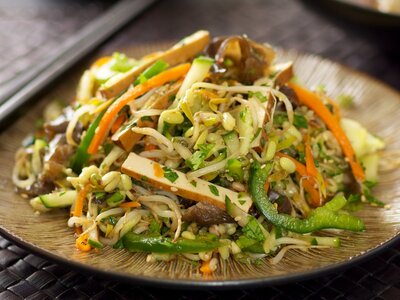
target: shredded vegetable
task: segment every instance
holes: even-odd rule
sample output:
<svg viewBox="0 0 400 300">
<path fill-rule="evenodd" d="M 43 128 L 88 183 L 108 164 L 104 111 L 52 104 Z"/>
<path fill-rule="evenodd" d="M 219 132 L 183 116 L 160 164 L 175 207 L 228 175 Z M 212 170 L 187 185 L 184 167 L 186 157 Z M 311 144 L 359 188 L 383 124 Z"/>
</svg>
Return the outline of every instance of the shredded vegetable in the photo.
<svg viewBox="0 0 400 300">
<path fill-rule="evenodd" d="M 259 259 L 268 259 L 268 263 L 277 264 L 292 249 L 314 249 L 323 255 L 325 247 L 340 248 L 340 238 L 325 233 L 326 229 L 365 231 L 365 223 L 348 209 L 365 201 L 374 206 L 385 206 L 373 194 L 373 187 L 378 181 L 379 151 L 385 147 L 384 142 L 371 134 L 356 121 L 343 118 L 339 108 L 325 90 L 321 88 L 314 92 L 289 81 L 293 75 L 292 62 L 282 65 L 275 64 L 275 50 L 267 45 L 257 43 L 244 36 L 223 37 L 210 41 L 209 32 L 199 31 L 166 51 L 135 59 L 120 53 L 98 59 L 82 76 L 75 100 L 49 120 L 17 151 L 12 178 L 19 193 L 30 200 L 33 209 L 45 213 L 52 210 L 70 208 L 70 216 L 66 222 L 76 238 L 75 247 L 81 251 L 102 251 L 103 247 L 125 248 L 130 252 L 147 252 L 147 261 L 182 259 L 195 262 L 199 272 L 208 277 L 219 271 L 221 261 L 232 259 L 239 261 L 255 262 Z"/>
</svg>

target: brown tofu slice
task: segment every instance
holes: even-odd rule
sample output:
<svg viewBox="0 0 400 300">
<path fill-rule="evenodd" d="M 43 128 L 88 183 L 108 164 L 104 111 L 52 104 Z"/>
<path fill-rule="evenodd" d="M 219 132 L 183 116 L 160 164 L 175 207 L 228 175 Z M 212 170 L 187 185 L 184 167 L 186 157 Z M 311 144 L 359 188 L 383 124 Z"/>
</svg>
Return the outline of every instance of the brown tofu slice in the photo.
<svg viewBox="0 0 400 300">
<path fill-rule="evenodd" d="M 113 142 L 124 149 L 126 151 L 131 151 L 136 143 L 139 142 L 143 135 L 136 133 L 131 130 L 132 126 L 126 126 L 117 131 L 112 137 Z M 165 92 L 158 96 L 156 91 L 155 100 L 146 108 L 151 109 L 164 109 L 168 108 L 171 103 L 169 99 L 178 92 L 182 82 L 181 81 L 173 83 Z M 152 117 L 152 121 L 144 121 L 139 118 L 136 122 L 136 127 L 148 127 L 155 128 L 157 124 L 157 117 Z M 130 120 L 129 122 L 133 123 L 136 120 Z"/>
<path fill-rule="evenodd" d="M 132 152 L 125 161 L 121 168 L 122 172 L 138 180 L 141 180 L 146 182 L 157 188 L 170 191 L 182 197 L 199 202 L 205 202 L 216 206 L 224 210 L 225 210 L 225 200 L 227 196 L 239 209 L 247 213 L 252 205 L 252 200 L 249 195 L 245 194 L 243 195 L 226 188 L 216 185 L 202 179 L 198 178 L 191 180 L 187 178 L 186 174 L 176 170 L 170 170 L 176 174 L 176 179 L 172 182 L 164 176 L 160 177 L 156 176 L 157 172 L 155 172 L 156 169 L 163 168 L 163 166 L 149 159 L 140 156 Z M 210 188 L 212 185 L 215 189 Z"/>
<path fill-rule="evenodd" d="M 157 60 L 162 60 L 166 62 L 171 66 L 188 61 L 197 54 L 203 51 L 210 41 L 210 35 L 208 31 L 202 31 L 198 31 L 179 42 L 164 52 L 157 52 L 144 59 L 143 63 L 127 72 L 112 78 L 108 81 L 105 84 L 100 90 L 101 94 L 108 99 L 116 96 L 129 87 L 129 86 L 136 78 L 136 77 Z"/>
</svg>

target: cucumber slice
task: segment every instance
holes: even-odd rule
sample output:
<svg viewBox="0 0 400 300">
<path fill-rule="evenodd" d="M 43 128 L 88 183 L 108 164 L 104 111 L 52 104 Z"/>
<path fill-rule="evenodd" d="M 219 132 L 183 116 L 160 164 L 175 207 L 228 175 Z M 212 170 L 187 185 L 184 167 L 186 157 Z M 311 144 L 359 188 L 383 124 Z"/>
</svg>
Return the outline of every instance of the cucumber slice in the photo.
<svg viewBox="0 0 400 300">
<path fill-rule="evenodd" d="M 74 190 L 70 190 L 68 191 L 61 191 L 43 195 L 40 195 L 39 198 L 43 204 L 46 208 L 61 208 L 70 207 L 73 203 L 77 197 L 78 193 Z"/>
<path fill-rule="evenodd" d="M 231 131 L 223 136 L 223 139 L 229 151 L 229 153 L 235 153 L 239 147 L 240 144 L 238 136 L 236 132 L 235 131 Z"/>
<path fill-rule="evenodd" d="M 231 217 L 235 219 L 241 227 L 243 227 L 248 223 L 250 215 L 245 212 L 239 208 L 236 204 L 234 204 L 228 196 L 225 196 L 225 199 L 226 211 Z"/>
<path fill-rule="evenodd" d="M 89 238 L 88 241 L 88 243 L 91 247 L 100 249 L 103 248 L 103 244 L 97 240 Z"/>
<path fill-rule="evenodd" d="M 176 100 L 173 105 L 173 107 L 175 107 L 177 103 L 178 100 L 183 97 L 185 93 L 194 83 L 203 81 L 204 79 L 207 75 L 211 67 L 214 62 L 214 60 L 208 57 L 199 57 L 195 59 L 194 58 L 192 65 L 183 82 L 176 96 Z"/>
</svg>

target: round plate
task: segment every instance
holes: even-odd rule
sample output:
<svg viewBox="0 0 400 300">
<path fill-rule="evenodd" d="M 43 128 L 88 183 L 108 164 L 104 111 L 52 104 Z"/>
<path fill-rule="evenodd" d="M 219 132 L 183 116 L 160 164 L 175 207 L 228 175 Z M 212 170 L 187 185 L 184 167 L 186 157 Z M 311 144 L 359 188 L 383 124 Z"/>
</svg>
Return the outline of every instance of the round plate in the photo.
<svg viewBox="0 0 400 300">
<path fill-rule="evenodd" d="M 23 138 L 32 131 L 36 120 L 40 115 L 46 102 L 55 98 L 72 99 L 80 74 L 62 79 L 51 94 L 42 99 L 36 106 L 7 130 L 0 135 L 0 232 L 18 244 L 39 255 L 81 270 L 109 276 L 117 279 L 155 285 L 189 287 L 239 287 L 262 284 L 273 284 L 303 279 L 347 266 L 375 253 L 396 240 L 400 230 L 400 184 L 400 168 L 384 169 L 380 177 L 380 183 L 375 190 L 375 195 L 384 202 L 390 204 L 390 208 L 386 209 L 367 206 L 356 214 L 364 220 L 367 230 L 359 233 L 338 232 L 343 244 L 340 248 L 322 249 L 315 249 L 307 251 L 289 250 L 282 261 L 276 265 L 272 265 L 267 258 L 259 264 L 243 264 L 232 260 L 220 261 L 217 271 L 211 276 L 203 277 L 195 266 L 182 260 L 168 262 L 146 263 L 146 254 L 140 253 L 131 254 L 124 250 L 115 250 L 107 247 L 97 252 L 82 253 L 75 248 L 73 232 L 67 225 L 68 211 L 60 211 L 43 214 L 35 214 L 26 200 L 14 193 L 11 175 L 15 153 Z M 384 139 L 388 146 L 384 156 L 384 161 L 395 158 L 395 150 L 400 148 L 400 139 L 397 132 L 400 127 L 400 118 L 394 112 L 400 111 L 400 95 L 382 83 L 332 62 L 312 55 L 305 55 L 292 52 L 282 52 L 279 60 L 293 60 L 295 64 L 295 73 L 304 85 L 310 87 L 324 83 L 330 96 L 334 97 L 343 94 L 353 95 L 355 99 L 355 108 L 344 113 L 361 122 L 371 131 Z M 165 48 L 167 44 L 154 44 L 150 46 L 135 47 L 124 51 L 136 58 L 151 51 Z"/>
<path fill-rule="evenodd" d="M 400 13 L 390 13 L 381 11 L 374 7 L 370 4 L 361 4 L 360 5 L 361 1 L 351 0 L 322 0 L 318 1 L 304 0 L 303 1 L 308 3 L 308 4 L 327 8 L 326 9 L 328 14 L 336 14 L 348 20 L 353 23 L 357 23 L 359 24 L 366 25 L 371 28 L 388 29 L 400 29 Z"/>
</svg>

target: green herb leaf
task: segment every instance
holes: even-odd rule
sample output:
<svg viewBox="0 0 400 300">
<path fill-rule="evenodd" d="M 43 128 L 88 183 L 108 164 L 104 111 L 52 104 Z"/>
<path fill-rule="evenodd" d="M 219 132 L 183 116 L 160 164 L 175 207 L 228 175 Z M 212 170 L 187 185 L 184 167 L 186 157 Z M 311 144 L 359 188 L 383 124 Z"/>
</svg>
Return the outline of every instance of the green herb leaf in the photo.
<svg viewBox="0 0 400 300">
<path fill-rule="evenodd" d="M 112 225 L 116 225 L 117 221 L 116 217 L 112 216 L 109 216 L 107 219 L 108 223 Z"/>
<path fill-rule="evenodd" d="M 173 183 L 174 182 L 179 178 L 179 176 L 176 172 L 171 169 L 167 167 L 163 167 L 164 173 L 164 177 L 169 180 L 169 181 Z"/>
<path fill-rule="evenodd" d="M 257 243 L 257 240 L 251 239 L 244 235 L 242 235 L 235 241 L 238 246 L 242 249 L 248 248 Z"/>
<path fill-rule="evenodd" d="M 157 220 L 152 219 L 149 226 L 149 230 L 148 228 L 150 234 L 156 234 L 154 233 L 160 234 L 161 228 L 160 224 L 156 221 Z"/>
<path fill-rule="evenodd" d="M 209 188 L 212 194 L 216 195 L 214 196 L 219 196 L 219 192 L 218 188 L 214 185 L 209 185 Z"/>
<path fill-rule="evenodd" d="M 251 216 L 250 215 L 248 223 L 242 229 L 245 236 L 251 239 L 253 239 L 257 241 L 264 241 L 265 239 L 265 237 L 260 227 L 262 225 L 258 223 L 257 219 Z"/>
<path fill-rule="evenodd" d="M 193 180 L 189 182 L 191 183 L 190 184 L 195 187 L 197 187 L 197 182 Z"/>
<path fill-rule="evenodd" d="M 245 122 L 246 116 L 248 112 L 248 110 L 246 106 L 245 109 L 244 108 L 241 112 L 240 110 L 239 117 L 242 122 Z"/>
<path fill-rule="evenodd" d="M 203 166 L 204 161 L 207 157 L 212 149 L 213 149 L 215 145 L 213 144 L 202 144 L 200 145 L 199 146 L 199 150 L 192 154 L 192 156 L 188 158 L 185 162 L 187 166 L 193 170 L 196 170 Z"/>
<path fill-rule="evenodd" d="M 259 101 L 263 103 L 264 102 L 266 102 L 268 100 L 266 96 L 262 94 L 263 93 L 259 91 L 255 92 L 251 92 L 251 90 L 248 95 L 249 95 L 249 98 L 254 97 L 256 97 Z"/>
<path fill-rule="evenodd" d="M 293 125 L 298 128 L 308 128 L 308 123 L 306 118 L 302 115 L 298 114 L 294 114 L 294 116 Z"/>
<path fill-rule="evenodd" d="M 285 113 L 276 112 L 273 119 L 273 122 L 275 125 L 282 126 L 284 122 L 288 120 L 287 114 Z"/>
</svg>

